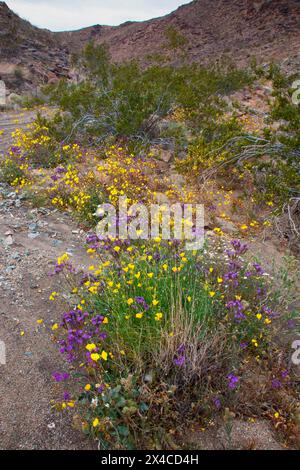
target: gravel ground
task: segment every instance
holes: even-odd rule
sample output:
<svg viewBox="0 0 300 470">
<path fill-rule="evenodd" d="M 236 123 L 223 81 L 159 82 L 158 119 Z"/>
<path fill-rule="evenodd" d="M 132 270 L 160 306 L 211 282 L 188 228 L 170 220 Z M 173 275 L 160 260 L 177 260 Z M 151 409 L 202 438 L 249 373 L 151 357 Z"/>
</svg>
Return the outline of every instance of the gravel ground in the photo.
<svg viewBox="0 0 300 470">
<path fill-rule="evenodd" d="M 57 318 L 59 309 L 49 300 L 49 293 L 59 289 L 59 279 L 48 275 L 56 258 L 68 250 L 78 266 L 87 260 L 85 252 L 81 247 L 84 235 L 69 219 L 66 215 L 61 215 L 55 211 L 30 209 L 23 200 L 1 187 L 0 195 L 0 340 L 6 344 L 6 365 L 0 365 L 0 449 L 86 449 L 93 448 L 94 444 L 85 439 L 81 433 L 71 427 L 71 417 L 52 411 L 50 403 L 58 394 L 50 374 L 56 370 L 65 370 L 65 365 L 50 337 L 52 324 Z M 44 324 L 40 326 L 36 323 L 38 319 L 44 319 Z M 19 335 L 24 330 L 24 336 Z"/>
</svg>

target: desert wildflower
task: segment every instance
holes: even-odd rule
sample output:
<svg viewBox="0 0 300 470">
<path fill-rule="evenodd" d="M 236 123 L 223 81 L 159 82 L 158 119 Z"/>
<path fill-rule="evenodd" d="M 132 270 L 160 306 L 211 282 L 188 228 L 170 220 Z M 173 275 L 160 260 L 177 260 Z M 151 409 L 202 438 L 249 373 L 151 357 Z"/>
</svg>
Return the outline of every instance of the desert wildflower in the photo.
<svg viewBox="0 0 300 470">
<path fill-rule="evenodd" d="M 92 353 L 91 355 L 91 359 L 95 362 L 96 362 L 100 359 L 100 355 L 97 353 Z"/>
<path fill-rule="evenodd" d="M 57 263 L 59 265 L 66 263 L 69 259 L 69 257 L 68 253 L 64 253 L 61 257 L 58 258 Z"/>
<path fill-rule="evenodd" d="M 143 318 L 143 313 L 138 313 L 135 315 L 137 319 L 139 319 Z"/>
<path fill-rule="evenodd" d="M 101 354 L 101 358 L 105 361 L 107 361 L 108 356 L 107 352 L 103 350 Z"/>
<path fill-rule="evenodd" d="M 55 300 L 57 296 L 58 296 L 60 295 L 56 292 L 52 292 L 50 296 L 49 295 L 49 300 L 53 301 Z"/>
</svg>

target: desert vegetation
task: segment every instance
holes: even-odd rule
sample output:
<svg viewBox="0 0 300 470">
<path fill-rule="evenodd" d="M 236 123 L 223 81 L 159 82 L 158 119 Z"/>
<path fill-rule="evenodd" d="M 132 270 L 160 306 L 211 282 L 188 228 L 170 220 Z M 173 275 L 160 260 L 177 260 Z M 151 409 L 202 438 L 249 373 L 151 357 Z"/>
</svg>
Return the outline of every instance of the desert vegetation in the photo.
<svg viewBox="0 0 300 470">
<path fill-rule="evenodd" d="M 296 279 L 299 226 L 299 107 L 291 99 L 293 77 L 285 76 L 276 65 L 238 69 L 225 59 L 212 66 L 183 64 L 186 41 L 170 29 L 166 35 L 168 54 L 182 53 L 183 65 L 174 67 L 156 57 L 147 69 L 132 61 L 117 65 L 111 61 L 108 47 L 91 43 L 72 60 L 78 71 L 78 84 L 63 80 L 44 89 L 45 103 L 56 111 L 51 117 L 39 115 L 26 131 L 16 129 L 13 144 L 1 165 L 1 179 L 26 196 L 30 203 L 47 205 L 70 213 L 86 231 L 85 249 L 91 260 L 84 273 L 77 269 L 68 253 L 61 254 L 51 275 L 58 276 L 61 290 L 48 293 L 62 315 L 51 322 L 52 337 L 66 361 L 65 370 L 53 370 L 53 379 L 61 390 L 61 399 L 52 405 L 60 412 L 73 411 L 78 426 L 104 449 L 190 448 L 184 437 L 187 429 L 206 428 L 215 416 L 222 416 L 228 426 L 235 415 L 251 420 L 262 417 L 269 419 L 285 441 L 295 445 L 292 438 L 299 412 L 297 408 L 297 380 L 290 363 L 290 352 L 282 338 L 298 328 L 299 311 L 291 307 L 297 298 Z M 149 240 L 100 239 L 96 234 L 97 208 L 103 202 L 117 206 L 119 196 L 126 196 L 128 204 L 155 202 L 160 194 L 171 202 L 204 203 L 206 211 L 206 239 L 202 250 L 187 251 L 184 240 L 165 241 L 159 236 Z M 252 247 L 252 241 L 264 236 L 285 240 L 289 255 L 280 270 L 274 272 L 271 266 L 263 266 Z M 263 125 L 253 125 L 253 114 L 235 98 L 245 89 L 250 93 L 261 84 L 268 85 L 270 92 L 266 100 L 268 115 Z"/>
</svg>

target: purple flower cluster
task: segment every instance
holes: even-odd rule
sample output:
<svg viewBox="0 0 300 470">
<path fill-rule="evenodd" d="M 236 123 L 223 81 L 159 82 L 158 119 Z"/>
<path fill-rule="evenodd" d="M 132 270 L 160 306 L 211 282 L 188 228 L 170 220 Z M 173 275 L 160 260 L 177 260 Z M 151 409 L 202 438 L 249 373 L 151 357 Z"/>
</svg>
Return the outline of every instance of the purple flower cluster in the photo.
<svg viewBox="0 0 300 470">
<path fill-rule="evenodd" d="M 281 388 L 282 384 L 280 380 L 276 379 L 273 379 L 271 383 L 271 385 L 273 389 L 277 389 Z"/>
<path fill-rule="evenodd" d="M 240 240 L 233 240 L 231 243 L 232 247 L 233 246 L 236 256 L 240 256 L 244 254 L 248 251 L 248 247 L 247 244 L 242 244 Z"/>
<path fill-rule="evenodd" d="M 149 306 L 144 298 L 145 297 L 139 296 L 135 298 L 135 302 L 140 306 L 146 311 L 148 311 L 150 307 Z"/>
<path fill-rule="evenodd" d="M 64 340 L 59 340 L 58 343 L 60 346 L 60 350 L 61 354 L 67 354 L 67 360 L 72 363 L 76 357 L 75 352 L 77 351 L 78 347 L 83 345 L 85 341 L 90 339 L 92 335 L 80 329 L 77 330 L 73 329 L 69 329 L 67 333 L 67 338 Z"/>
<path fill-rule="evenodd" d="M 185 363 L 186 359 L 185 354 L 185 345 L 181 344 L 177 350 L 177 353 L 173 361 L 174 365 L 179 366 L 177 367 L 182 367 Z"/>
<path fill-rule="evenodd" d="M 66 172 L 67 170 L 65 168 L 61 167 L 57 167 L 54 171 L 54 173 L 51 177 L 51 179 L 55 182 L 61 179 Z"/>
<path fill-rule="evenodd" d="M 60 264 L 56 263 L 53 272 L 49 272 L 49 276 L 57 275 L 61 273 L 66 269 L 69 273 L 74 274 L 76 274 L 76 270 L 70 262 L 66 262 Z"/>
<path fill-rule="evenodd" d="M 246 318 L 246 317 L 244 313 L 244 307 L 241 301 L 239 300 L 233 300 L 228 302 L 227 301 L 226 308 L 232 312 L 235 319 L 235 320 L 240 321 Z"/>
<path fill-rule="evenodd" d="M 52 375 L 53 379 L 57 382 L 62 382 L 68 380 L 70 376 L 68 373 L 64 373 L 54 372 Z"/>
<path fill-rule="evenodd" d="M 228 385 L 229 389 L 233 390 L 234 389 L 237 387 L 239 380 L 239 378 L 232 373 L 227 376 L 228 381 Z"/>
<path fill-rule="evenodd" d="M 226 253 L 229 259 L 229 268 L 228 272 L 224 274 L 224 279 L 230 282 L 237 287 L 239 283 L 238 281 L 239 273 L 242 267 L 237 258 L 247 252 L 248 248 L 247 244 L 243 244 L 238 240 L 232 240 L 231 244 L 233 248 L 232 250 L 226 250 Z"/>
<path fill-rule="evenodd" d="M 221 407 L 221 401 L 218 397 L 214 397 L 213 400 L 213 402 L 217 410 L 218 408 L 218 411 Z"/>
<path fill-rule="evenodd" d="M 63 321 L 60 326 L 65 326 L 65 324 L 77 325 L 84 322 L 85 320 L 89 315 L 87 312 L 83 312 L 78 309 L 74 309 L 76 310 L 71 310 L 63 314 Z"/>
<path fill-rule="evenodd" d="M 104 320 L 104 316 L 100 315 L 97 315 L 91 319 L 91 323 L 95 326 L 98 326 L 102 324 Z"/>
</svg>

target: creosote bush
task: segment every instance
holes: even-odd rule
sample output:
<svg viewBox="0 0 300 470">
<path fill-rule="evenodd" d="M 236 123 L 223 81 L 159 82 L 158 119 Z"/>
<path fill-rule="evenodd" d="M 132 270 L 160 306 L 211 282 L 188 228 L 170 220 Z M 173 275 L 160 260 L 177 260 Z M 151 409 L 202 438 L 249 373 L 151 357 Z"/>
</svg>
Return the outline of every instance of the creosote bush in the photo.
<svg viewBox="0 0 300 470">
<path fill-rule="evenodd" d="M 59 118 L 64 121 L 65 137 L 71 136 L 86 140 L 88 136 L 102 141 L 111 136 L 147 141 L 157 136 L 157 123 L 177 107 L 184 107 L 191 126 L 197 130 L 211 122 L 224 111 L 223 95 L 250 83 L 252 78 L 247 72 L 238 70 L 231 66 L 225 72 L 218 67 L 203 68 L 195 64 L 175 68 L 168 65 L 153 65 L 144 70 L 134 61 L 117 65 L 111 63 L 109 52 L 106 45 L 97 46 L 92 43 L 87 46 L 82 55 L 74 58 L 74 62 L 81 72 L 82 80 L 77 85 L 62 81 L 56 86 L 50 86 L 45 91 L 50 97 L 50 101 L 68 114 Z"/>
</svg>

